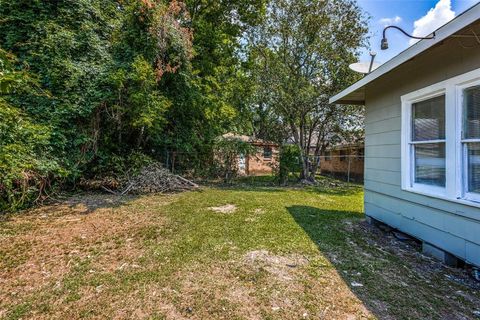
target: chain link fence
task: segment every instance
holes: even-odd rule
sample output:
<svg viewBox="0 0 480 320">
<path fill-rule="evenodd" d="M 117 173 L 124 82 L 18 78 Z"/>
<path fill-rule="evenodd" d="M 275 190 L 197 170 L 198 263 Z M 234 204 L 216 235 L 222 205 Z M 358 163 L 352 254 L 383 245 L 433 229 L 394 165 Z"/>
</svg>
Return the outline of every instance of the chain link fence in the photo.
<svg viewBox="0 0 480 320">
<path fill-rule="evenodd" d="M 310 162 L 320 161 L 317 172 L 319 174 L 350 182 L 362 183 L 364 179 L 364 156 L 362 153 L 352 154 L 327 154 L 326 155 L 309 157 Z M 161 162 L 165 167 L 174 173 L 189 176 L 196 176 L 207 177 L 212 174 L 216 165 L 214 156 L 210 153 L 188 152 L 165 152 L 156 159 Z M 302 164 L 300 157 L 296 157 L 298 174 L 300 172 Z M 275 170 L 272 170 L 272 174 L 275 174 Z"/>
</svg>

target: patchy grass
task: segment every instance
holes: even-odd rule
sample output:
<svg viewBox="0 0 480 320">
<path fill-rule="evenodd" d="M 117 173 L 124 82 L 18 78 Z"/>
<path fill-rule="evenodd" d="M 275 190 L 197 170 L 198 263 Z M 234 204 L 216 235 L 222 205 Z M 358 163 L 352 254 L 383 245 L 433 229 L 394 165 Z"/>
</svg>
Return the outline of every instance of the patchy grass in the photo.
<svg viewBox="0 0 480 320">
<path fill-rule="evenodd" d="M 23 214 L 10 216 L 0 222 L 0 318 L 9 319 L 31 318 L 44 319 L 86 318 L 145 319 L 371 319 L 474 319 L 474 311 L 480 310 L 480 297 L 475 284 L 464 272 L 445 267 L 420 254 L 416 245 L 400 242 L 388 234 L 363 223 L 362 188 L 325 179 L 319 188 L 273 187 L 268 180 L 243 181 L 235 186 L 206 187 L 198 191 L 181 194 L 118 198 L 112 196 L 89 194 L 76 196 L 65 202 L 32 210 Z"/>
</svg>

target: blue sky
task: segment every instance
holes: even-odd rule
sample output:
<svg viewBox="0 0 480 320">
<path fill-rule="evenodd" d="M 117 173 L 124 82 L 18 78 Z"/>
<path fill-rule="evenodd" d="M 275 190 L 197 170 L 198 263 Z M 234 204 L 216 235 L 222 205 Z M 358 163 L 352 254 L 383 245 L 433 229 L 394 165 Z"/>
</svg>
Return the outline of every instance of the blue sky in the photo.
<svg viewBox="0 0 480 320">
<path fill-rule="evenodd" d="M 383 63 L 407 48 L 412 44 L 411 40 L 396 30 L 392 29 L 387 30 L 387 37 L 389 44 L 389 49 L 384 51 L 380 50 L 380 45 L 383 28 L 387 25 L 395 25 L 401 27 L 410 34 L 414 34 L 420 36 L 424 36 L 466 10 L 480 1 L 478 0 L 357 0 L 359 4 L 371 17 L 369 27 L 371 36 L 370 41 L 370 49 L 378 53 L 375 61 Z M 362 52 L 360 60 L 364 61 L 369 60 L 369 50 L 365 48 Z"/>
</svg>

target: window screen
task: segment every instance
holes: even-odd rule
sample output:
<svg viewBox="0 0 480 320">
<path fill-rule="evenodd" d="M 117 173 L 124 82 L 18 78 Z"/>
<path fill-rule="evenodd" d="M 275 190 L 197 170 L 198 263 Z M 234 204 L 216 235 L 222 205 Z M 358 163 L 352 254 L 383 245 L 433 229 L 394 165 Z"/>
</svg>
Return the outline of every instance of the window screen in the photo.
<svg viewBox="0 0 480 320">
<path fill-rule="evenodd" d="M 463 144 L 466 151 L 464 154 L 467 158 L 463 160 L 467 164 L 466 167 L 467 171 L 465 175 L 467 180 L 466 183 L 467 192 L 480 193 L 480 86 L 474 86 L 464 90 L 463 100 L 464 102 L 464 111 Z"/>
<path fill-rule="evenodd" d="M 445 95 L 444 95 L 413 104 L 413 116 L 414 120 L 413 125 L 413 134 L 412 141 L 423 141 L 445 139 Z"/>
<path fill-rule="evenodd" d="M 467 143 L 467 154 L 468 174 L 467 172 L 468 180 L 468 192 L 480 193 L 480 143 Z"/>
<path fill-rule="evenodd" d="M 445 187 L 446 175 L 445 138 L 445 95 L 440 96 L 416 103 L 412 104 L 412 147 L 414 166 L 414 182 L 421 184 Z"/>
<path fill-rule="evenodd" d="M 445 143 L 436 143 L 434 144 L 420 144 L 415 146 L 415 153 L 414 157 L 415 165 L 415 183 L 416 183 L 445 187 L 445 172 L 446 167 L 445 154 Z"/>
<path fill-rule="evenodd" d="M 464 139 L 473 139 L 480 138 L 480 86 L 476 86 L 466 89 L 464 92 Z"/>
</svg>

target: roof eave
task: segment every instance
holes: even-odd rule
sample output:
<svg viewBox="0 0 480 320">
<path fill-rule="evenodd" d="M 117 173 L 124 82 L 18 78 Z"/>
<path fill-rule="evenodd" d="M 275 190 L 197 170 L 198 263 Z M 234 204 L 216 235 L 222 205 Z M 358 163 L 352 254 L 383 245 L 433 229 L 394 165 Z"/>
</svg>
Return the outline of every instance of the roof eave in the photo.
<svg viewBox="0 0 480 320">
<path fill-rule="evenodd" d="M 334 104 L 352 104 L 361 105 L 365 104 L 365 98 L 359 98 L 353 99 L 349 96 L 356 93 L 360 90 L 364 90 L 365 86 L 423 52 L 443 41 L 452 35 L 478 20 L 480 16 L 480 3 L 478 3 L 457 17 L 435 31 L 435 38 L 431 40 L 421 40 L 385 63 L 366 76 L 329 99 L 329 103 Z"/>
</svg>

